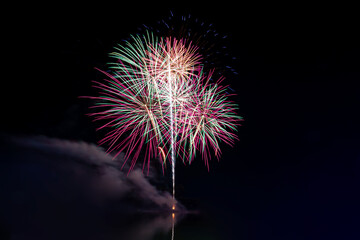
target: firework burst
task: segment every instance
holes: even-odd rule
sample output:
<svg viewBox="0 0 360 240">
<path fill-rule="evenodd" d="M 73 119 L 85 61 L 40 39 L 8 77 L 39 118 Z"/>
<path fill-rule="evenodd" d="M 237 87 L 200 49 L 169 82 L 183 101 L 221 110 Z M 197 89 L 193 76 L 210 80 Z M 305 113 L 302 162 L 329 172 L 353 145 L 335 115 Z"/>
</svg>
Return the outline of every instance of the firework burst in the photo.
<svg viewBox="0 0 360 240">
<path fill-rule="evenodd" d="M 232 146 L 237 137 L 235 132 L 241 118 L 236 114 L 237 105 L 229 99 L 230 95 L 226 92 L 227 86 L 222 85 L 223 78 L 212 80 L 213 70 L 205 74 L 202 58 L 196 46 L 184 39 L 179 39 L 170 37 L 162 38 L 156 37 L 148 31 L 146 35 L 133 37 L 123 45 L 118 45 L 110 55 L 115 61 L 110 64 L 111 72 L 100 71 L 107 77 L 102 81 L 94 81 L 94 87 L 99 88 L 99 96 L 90 98 L 96 100 L 94 113 L 89 113 L 96 121 L 100 120 L 105 123 L 97 129 L 107 128 L 111 129 L 99 143 L 108 145 L 108 152 L 117 152 L 115 156 L 121 152 L 125 152 L 125 162 L 131 158 L 130 170 L 133 169 L 140 155 L 144 153 L 143 169 L 147 165 L 149 170 L 150 159 L 159 158 L 164 164 L 167 159 L 171 160 L 173 179 L 173 197 L 175 193 L 175 162 L 176 156 L 186 162 L 192 163 L 198 151 L 209 169 L 209 161 L 213 155 L 218 159 L 221 154 L 220 145 L 222 141 Z"/>
</svg>

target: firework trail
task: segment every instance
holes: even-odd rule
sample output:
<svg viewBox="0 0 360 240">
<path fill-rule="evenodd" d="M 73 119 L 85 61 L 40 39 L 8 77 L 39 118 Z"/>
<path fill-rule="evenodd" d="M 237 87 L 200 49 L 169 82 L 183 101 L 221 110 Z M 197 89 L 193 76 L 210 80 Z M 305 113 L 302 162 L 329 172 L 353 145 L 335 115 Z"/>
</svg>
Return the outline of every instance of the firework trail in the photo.
<svg viewBox="0 0 360 240">
<path fill-rule="evenodd" d="M 171 151 L 172 171 L 172 177 L 173 197 L 173 201 L 175 197 L 175 166 L 176 162 L 175 155 L 175 151 L 174 132 L 174 115 L 173 110 L 174 112 L 173 106 L 172 81 L 173 83 L 171 72 L 171 66 L 169 61 L 168 68 L 168 79 L 170 92 L 169 96 L 170 108 L 170 129 L 171 147 Z"/>
<path fill-rule="evenodd" d="M 143 171 L 146 165 L 149 172 L 150 159 L 157 158 L 165 165 L 167 159 L 171 160 L 173 196 L 175 202 L 175 173 L 176 155 L 184 162 L 192 162 L 199 151 L 208 169 L 212 150 L 217 159 L 221 154 L 219 143 L 224 142 L 232 146 L 237 137 L 235 132 L 241 118 L 236 113 L 238 106 L 228 98 L 232 96 L 226 92 L 227 86 L 221 85 L 223 78 L 216 80 L 212 79 L 213 70 L 205 74 L 202 58 L 198 52 L 198 48 L 184 39 L 178 39 L 169 37 L 163 38 L 156 37 L 148 31 L 144 36 L 137 36 L 117 47 L 110 55 L 115 61 L 110 64 L 110 72 L 101 71 L 107 77 L 102 82 L 94 81 L 94 87 L 99 88 L 99 97 L 88 97 L 96 100 L 94 107 L 96 111 L 90 114 L 96 121 L 101 120 L 107 122 L 97 129 L 112 128 L 99 143 L 108 145 L 108 152 L 117 151 L 115 156 L 121 152 L 125 152 L 125 162 L 132 157 L 129 171 L 133 169 L 140 155 L 144 154 Z"/>
</svg>

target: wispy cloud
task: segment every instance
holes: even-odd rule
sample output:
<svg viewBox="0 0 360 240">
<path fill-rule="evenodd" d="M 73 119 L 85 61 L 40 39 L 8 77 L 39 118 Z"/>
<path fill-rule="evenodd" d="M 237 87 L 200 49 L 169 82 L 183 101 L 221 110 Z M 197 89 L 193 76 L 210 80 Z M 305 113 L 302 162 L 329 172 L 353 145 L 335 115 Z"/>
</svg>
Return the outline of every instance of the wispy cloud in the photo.
<svg viewBox="0 0 360 240">
<path fill-rule="evenodd" d="M 44 136 L 35 136 L 33 137 L 10 137 L 11 141 L 21 149 L 21 151 L 28 154 L 23 156 L 29 162 L 35 160 L 39 153 L 47 154 L 45 158 L 43 156 L 42 161 L 52 161 L 51 164 L 53 167 L 61 169 L 65 166 L 81 176 L 85 171 L 90 176 L 88 180 L 91 189 L 100 197 L 107 198 L 105 197 L 121 198 L 130 193 L 139 200 L 150 202 L 160 207 L 172 207 L 172 196 L 167 192 L 162 192 L 149 182 L 147 178 L 140 169 L 136 169 L 130 172 L 127 177 L 127 172 L 121 169 L 123 159 L 121 153 L 115 160 L 112 155 L 107 154 L 101 147 L 93 144 L 80 141 L 73 141 L 53 138 L 49 138 Z M 29 154 L 29 150 L 33 151 Z"/>
</svg>

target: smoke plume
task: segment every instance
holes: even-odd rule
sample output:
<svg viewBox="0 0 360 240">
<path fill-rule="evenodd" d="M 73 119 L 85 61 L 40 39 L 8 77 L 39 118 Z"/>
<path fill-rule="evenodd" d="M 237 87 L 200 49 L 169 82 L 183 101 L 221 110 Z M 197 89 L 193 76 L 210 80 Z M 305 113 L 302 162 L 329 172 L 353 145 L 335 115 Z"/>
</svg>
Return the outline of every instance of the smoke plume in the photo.
<svg viewBox="0 0 360 240">
<path fill-rule="evenodd" d="M 51 138 L 43 136 L 20 137 L 16 136 L 0 136 L 1 147 L 0 156 L 1 160 L 0 175 L 0 203 L 3 209 L 0 213 L 0 236 L 2 228 L 17 234 L 13 239 L 28 239 L 23 236 L 35 236 L 38 231 L 47 236 L 51 236 L 61 228 L 74 232 L 92 232 L 92 237 L 96 236 L 95 231 L 110 231 L 106 221 L 118 222 L 123 228 L 131 224 L 130 217 L 135 213 L 140 214 L 147 211 L 159 211 L 172 208 L 172 195 L 167 191 L 160 191 L 153 183 L 159 181 L 157 173 L 151 168 L 149 176 L 145 176 L 140 169 L 135 169 L 128 174 L 127 170 L 121 168 L 124 159 L 121 154 L 115 159 L 101 148 L 93 144 L 80 141 L 74 141 Z M 61 230 L 65 236 L 69 239 L 65 231 Z M 39 235 L 36 239 L 43 239 Z"/>
</svg>

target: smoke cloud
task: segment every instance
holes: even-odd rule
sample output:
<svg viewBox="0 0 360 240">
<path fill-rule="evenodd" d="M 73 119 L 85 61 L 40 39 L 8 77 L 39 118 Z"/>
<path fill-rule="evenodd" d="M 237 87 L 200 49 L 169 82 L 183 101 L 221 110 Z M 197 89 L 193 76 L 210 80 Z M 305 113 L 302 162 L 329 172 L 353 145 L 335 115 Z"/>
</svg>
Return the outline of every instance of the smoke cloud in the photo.
<svg viewBox="0 0 360 240">
<path fill-rule="evenodd" d="M 170 209 L 173 203 L 171 194 L 166 191 L 160 191 L 155 185 L 157 174 L 151 168 L 149 176 L 145 176 L 140 169 L 135 169 L 128 174 L 127 170 L 121 168 L 124 159 L 121 154 L 116 158 L 106 153 L 102 148 L 90 143 L 52 138 L 41 136 L 22 137 L 14 136 L 0 136 L 1 149 L 0 154 L 1 159 L 0 176 L 0 202 L 2 211 L 0 213 L 0 237 L 3 228 L 6 236 L 7 231 L 15 239 L 30 239 L 29 236 L 33 236 L 39 239 L 47 239 L 36 235 L 39 231 L 45 236 L 55 239 L 52 233 L 57 232 L 57 236 L 69 238 L 68 232 L 89 232 L 90 238 L 96 236 L 96 231 L 113 231 L 106 222 L 115 222 L 124 228 L 131 225 L 131 216 L 135 213 L 142 214 L 147 211 Z M 59 228 L 67 230 L 59 232 Z"/>
<path fill-rule="evenodd" d="M 141 200 L 155 204 L 159 207 L 172 207 L 172 196 L 167 192 L 160 192 L 151 184 L 143 173 L 141 169 L 136 169 L 127 175 L 127 171 L 121 169 L 123 162 L 123 154 L 114 159 L 112 155 L 107 154 L 101 147 L 90 143 L 65 140 L 45 137 L 44 136 L 35 137 L 11 138 L 11 141 L 21 148 L 26 152 L 25 147 L 29 151 L 37 151 L 32 155 L 39 154 L 47 154 L 47 161 L 53 161 L 51 164 L 59 169 L 67 168 L 82 177 L 84 181 L 89 181 L 88 187 L 92 188 L 96 193 L 104 198 L 109 197 L 121 198 L 129 193 L 133 194 Z M 88 180 L 84 178 L 86 174 L 91 175 Z M 31 161 L 31 155 L 27 155 L 27 159 Z"/>
</svg>

